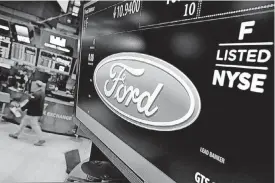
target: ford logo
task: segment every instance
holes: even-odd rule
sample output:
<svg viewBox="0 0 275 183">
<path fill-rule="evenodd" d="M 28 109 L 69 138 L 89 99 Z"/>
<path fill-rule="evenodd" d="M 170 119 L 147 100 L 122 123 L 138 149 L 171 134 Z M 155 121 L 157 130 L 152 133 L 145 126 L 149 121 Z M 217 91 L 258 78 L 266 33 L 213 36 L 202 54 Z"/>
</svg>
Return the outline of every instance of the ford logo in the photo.
<svg viewBox="0 0 275 183">
<path fill-rule="evenodd" d="M 128 52 L 111 55 L 105 58 L 96 67 L 93 78 L 96 91 L 103 102 L 116 114 L 127 121 L 142 128 L 159 131 L 170 131 L 179 130 L 192 124 L 196 119 L 200 113 L 201 105 L 199 94 L 196 88 L 190 80 L 179 70 L 170 64 L 158 58 L 144 54 Z"/>
</svg>

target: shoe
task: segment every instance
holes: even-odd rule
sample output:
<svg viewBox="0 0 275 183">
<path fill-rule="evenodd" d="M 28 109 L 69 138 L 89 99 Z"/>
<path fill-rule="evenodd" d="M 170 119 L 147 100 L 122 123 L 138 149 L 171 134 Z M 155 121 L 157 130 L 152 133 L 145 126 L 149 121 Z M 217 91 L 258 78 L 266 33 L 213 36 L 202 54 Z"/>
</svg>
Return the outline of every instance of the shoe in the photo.
<svg viewBox="0 0 275 183">
<path fill-rule="evenodd" d="M 18 139 L 18 136 L 17 136 L 13 134 L 9 134 L 9 137 L 16 139 Z"/>
<path fill-rule="evenodd" d="M 47 141 L 43 140 L 39 140 L 38 142 L 33 145 L 37 146 L 41 146 Z"/>
</svg>

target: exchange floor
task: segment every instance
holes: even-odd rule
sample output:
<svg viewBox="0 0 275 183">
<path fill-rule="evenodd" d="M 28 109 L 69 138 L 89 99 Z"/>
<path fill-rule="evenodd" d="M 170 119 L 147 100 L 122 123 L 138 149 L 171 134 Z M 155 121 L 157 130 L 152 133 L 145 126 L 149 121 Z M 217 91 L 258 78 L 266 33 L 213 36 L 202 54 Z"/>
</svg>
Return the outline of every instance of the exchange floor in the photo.
<svg viewBox="0 0 275 183">
<path fill-rule="evenodd" d="M 74 149 L 78 149 L 80 154 L 81 160 L 82 161 L 88 158 L 90 154 L 91 142 L 86 139 L 80 139 L 76 140 L 72 137 L 63 136 L 46 133 L 44 133 L 46 140 L 46 145 L 39 147 L 32 144 L 36 142 L 35 133 L 29 129 L 25 129 L 19 139 L 13 139 L 8 136 L 9 133 L 13 133 L 18 129 L 18 125 L 0 122 L 0 183 L 9 182 L 63 182 L 66 178 L 66 162 L 64 154 L 66 152 Z"/>
</svg>

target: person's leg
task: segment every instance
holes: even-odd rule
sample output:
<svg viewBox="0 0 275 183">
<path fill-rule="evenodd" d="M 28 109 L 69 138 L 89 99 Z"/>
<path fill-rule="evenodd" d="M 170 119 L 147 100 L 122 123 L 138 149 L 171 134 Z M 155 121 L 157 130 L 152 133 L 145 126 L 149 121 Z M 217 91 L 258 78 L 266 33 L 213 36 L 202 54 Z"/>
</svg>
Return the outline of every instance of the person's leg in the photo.
<svg viewBox="0 0 275 183">
<path fill-rule="evenodd" d="M 43 134 L 40 126 L 38 121 L 40 117 L 32 117 L 31 123 L 30 123 L 33 130 L 34 130 L 38 137 L 39 141 L 36 143 L 35 144 L 35 145 L 40 146 L 45 143 L 45 140 L 43 138 Z"/>
<path fill-rule="evenodd" d="M 18 131 L 16 133 L 8 135 L 11 137 L 17 139 L 18 137 L 24 129 L 27 124 L 28 126 L 30 119 L 31 118 L 27 115 L 25 115 L 22 119 L 20 124 L 19 127 Z"/>
</svg>

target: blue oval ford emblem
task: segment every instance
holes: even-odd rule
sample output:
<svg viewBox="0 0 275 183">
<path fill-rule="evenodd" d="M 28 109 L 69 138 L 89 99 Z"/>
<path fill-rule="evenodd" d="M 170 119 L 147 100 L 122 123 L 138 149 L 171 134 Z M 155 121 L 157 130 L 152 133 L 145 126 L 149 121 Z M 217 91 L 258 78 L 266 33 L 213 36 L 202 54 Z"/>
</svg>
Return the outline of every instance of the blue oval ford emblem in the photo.
<svg viewBox="0 0 275 183">
<path fill-rule="evenodd" d="M 170 131 L 179 130 L 192 124 L 198 118 L 201 108 L 201 103 L 199 94 L 196 88 L 190 80 L 179 70 L 170 64 L 158 58 L 143 54 L 130 52 L 126 52 L 124 53 L 120 53 L 109 56 L 102 60 L 97 66 L 94 73 L 94 83 L 96 91 L 103 102 L 116 114 L 127 121 L 142 128 L 159 131 Z"/>
</svg>

